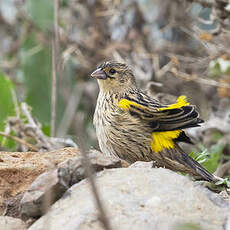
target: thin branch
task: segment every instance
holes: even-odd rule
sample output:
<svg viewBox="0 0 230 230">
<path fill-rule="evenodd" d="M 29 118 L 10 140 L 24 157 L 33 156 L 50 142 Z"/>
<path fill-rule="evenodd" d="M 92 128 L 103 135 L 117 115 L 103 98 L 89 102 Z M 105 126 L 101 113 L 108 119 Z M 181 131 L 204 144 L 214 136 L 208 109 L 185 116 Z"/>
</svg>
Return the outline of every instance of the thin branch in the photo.
<svg viewBox="0 0 230 230">
<path fill-rule="evenodd" d="M 54 0 L 54 35 L 52 41 L 52 87 L 51 106 L 51 136 L 53 136 L 54 138 L 56 131 L 56 115 L 57 97 L 57 81 L 58 65 L 59 45 L 59 41 L 58 22 L 58 9 L 59 7 L 58 0 Z"/>
<path fill-rule="evenodd" d="M 56 117 L 57 97 L 57 86 L 58 68 L 59 64 L 58 60 L 59 50 L 59 43 L 58 22 L 58 16 L 59 4 L 59 0 L 53 0 L 54 8 L 54 33 L 52 39 L 52 85 L 51 106 L 51 137 L 55 137 L 56 135 Z M 48 191 L 48 192 L 45 197 L 43 204 L 44 211 L 46 212 L 46 216 L 44 226 L 43 224 L 44 229 L 49 230 L 51 227 L 50 217 L 49 208 L 51 207 L 52 201 L 52 195 L 53 197 L 52 191 Z M 54 169 L 54 165 L 52 161 L 51 160 L 50 165 L 51 165 L 50 170 Z"/>
<path fill-rule="evenodd" d="M 25 115 L 28 120 L 29 126 L 33 128 L 35 137 L 33 136 L 35 140 L 43 146 L 44 143 L 46 147 L 51 150 L 52 149 L 54 148 L 53 143 L 50 142 L 46 136 L 45 136 L 40 127 L 39 124 L 36 124 L 30 112 L 29 107 L 25 102 L 21 103 L 21 110 L 24 115 Z"/>
<path fill-rule="evenodd" d="M 96 188 L 95 178 L 93 174 L 93 170 L 87 155 L 86 152 L 85 152 L 82 150 L 83 159 L 82 162 L 84 166 L 86 174 L 87 177 L 93 194 L 96 202 L 96 204 L 98 208 L 100 216 L 99 218 L 101 222 L 102 223 L 105 230 L 112 230 L 112 229 L 109 222 L 108 218 L 107 218 L 105 210 L 101 200 L 99 194 L 97 187 Z"/>
<path fill-rule="evenodd" d="M 62 119 L 59 126 L 58 125 L 57 134 L 58 137 L 62 137 L 65 136 L 70 126 L 74 116 L 75 116 L 75 113 L 76 109 L 78 106 L 79 105 L 83 90 L 84 87 L 78 86 L 79 83 L 76 83 L 74 87 L 68 100 L 68 103 L 65 109 L 65 111 L 62 117 Z M 78 97 L 75 96 L 78 95 Z"/>
<path fill-rule="evenodd" d="M 162 68 L 157 71 L 156 70 L 156 75 L 159 79 L 161 77 L 172 68 L 173 64 L 174 63 L 170 62 L 168 63 L 162 67 Z"/>
<path fill-rule="evenodd" d="M 21 103 L 21 108 L 22 112 L 26 117 L 28 119 L 28 123 L 34 128 L 38 126 L 37 125 L 34 120 L 31 114 L 31 110 L 29 106 L 24 102 Z"/>
<path fill-rule="evenodd" d="M 56 66 L 57 62 L 56 57 L 56 51 L 55 40 L 53 37 L 52 42 L 52 87 L 51 104 L 51 136 L 55 137 L 56 127 L 56 105 L 57 99 L 56 95 L 57 79 L 57 70 Z"/>
<path fill-rule="evenodd" d="M 216 80 L 209 79 L 205 79 L 198 76 L 194 74 L 191 75 L 183 72 L 178 71 L 177 69 L 173 67 L 170 71 L 171 72 L 175 75 L 174 76 L 181 78 L 188 81 L 194 81 L 199 83 L 213 86 L 217 87 L 221 87 L 225 88 L 230 89 L 230 84 L 223 83 L 215 81 Z"/>
<path fill-rule="evenodd" d="M 58 20 L 59 14 L 58 16 L 59 8 L 59 2 L 58 0 L 54 0 L 54 29 L 55 39 L 55 43 L 57 54 L 59 53 L 59 31 L 58 24 Z"/>
<path fill-rule="evenodd" d="M 78 146 L 72 139 L 68 138 L 53 137 L 50 138 L 52 142 L 59 143 L 65 146 L 78 148 Z"/>
<path fill-rule="evenodd" d="M 109 220 L 106 214 L 104 206 L 100 198 L 100 196 L 96 185 L 94 171 L 91 165 L 90 161 L 84 148 L 82 137 L 83 136 L 79 135 L 79 143 L 78 143 L 80 147 L 82 155 L 82 164 L 84 168 L 86 176 L 89 182 L 90 187 L 96 203 L 99 213 L 99 219 L 101 222 L 105 230 L 112 230 Z"/>
<path fill-rule="evenodd" d="M 223 177 L 228 170 L 230 170 L 230 161 L 227 161 L 227 162 L 219 166 L 214 174 L 217 176 L 222 177 Z"/>
<path fill-rule="evenodd" d="M 27 147 L 31 150 L 37 152 L 40 150 L 35 146 L 31 144 L 28 143 L 22 139 L 15 136 L 12 136 L 3 132 L 0 131 L 0 135 L 8 138 L 17 142 L 18 143 Z"/>
</svg>

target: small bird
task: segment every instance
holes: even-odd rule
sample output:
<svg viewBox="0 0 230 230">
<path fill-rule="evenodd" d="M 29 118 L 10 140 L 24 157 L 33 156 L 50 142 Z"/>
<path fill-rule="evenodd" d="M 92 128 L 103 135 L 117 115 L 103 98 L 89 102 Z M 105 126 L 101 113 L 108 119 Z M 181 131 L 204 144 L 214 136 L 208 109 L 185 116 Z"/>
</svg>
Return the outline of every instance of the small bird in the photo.
<svg viewBox="0 0 230 230">
<path fill-rule="evenodd" d="M 94 115 L 94 125 L 96 129 L 96 133 L 101 151 L 106 155 L 111 156 L 118 157 L 130 163 L 138 161 L 155 161 L 156 167 L 164 167 L 173 170 L 191 174 L 197 178 L 211 182 L 216 182 L 217 178 L 209 172 L 182 150 L 178 144 L 180 142 L 192 143 L 190 139 L 183 130 L 189 128 L 198 126 L 204 121 L 200 119 L 195 106 L 188 103 L 185 96 L 180 96 L 175 104 L 165 105 L 147 95 L 139 89 L 137 87 L 134 75 L 131 69 L 125 64 L 114 62 L 103 62 L 90 76 L 97 79 L 100 91 L 97 99 L 97 103 Z"/>
</svg>

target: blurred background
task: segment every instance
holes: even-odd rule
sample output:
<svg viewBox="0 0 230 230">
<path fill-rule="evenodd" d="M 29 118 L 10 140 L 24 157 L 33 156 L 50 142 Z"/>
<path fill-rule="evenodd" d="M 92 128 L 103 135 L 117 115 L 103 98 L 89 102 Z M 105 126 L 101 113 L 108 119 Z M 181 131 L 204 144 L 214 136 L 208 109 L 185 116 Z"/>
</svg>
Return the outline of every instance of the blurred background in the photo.
<svg viewBox="0 0 230 230">
<path fill-rule="evenodd" d="M 97 147 L 97 142 L 92 122 L 98 91 L 97 81 L 90 79 L 90 73 L 104 60 L 114 60 L 127 63 L 133 70 L 139 86 L 149 94 L 165 103 L 175 102 L 177 96 L 182 94 L 187 96 L 190 102 L 196 104 L 201 113 L 201 117 L 207 122 L 200 128 L 189 131 L 197 144 L 193 146 L 186 146 L 187 150 L 196 158 L 199 152 L 198 159 L 211 171 L 215 171 L 219 167 L 223 175 L 229 175 L 230 165 L 230 54 L 230 4 L 225 0 L 93 0 L 60 0 L 57 7 L 57 1 L 47 0 L 1 0 L 0 5 L 0 144 L 2 150 L 11 151 L 48 150 L 65 145 L 50 137 L 51 133 L 51 93 L 56 91 L 51 81 L 55 71 L 57 76 L 56 130 L 53 136 L 61 138 L 71 138 L 77 145 L 81 138 L 85 148 Z M 55 33 L 55 22 L 58 33 Z M 52 48 L 52 40 L 55 44 Z"/>
</svg>

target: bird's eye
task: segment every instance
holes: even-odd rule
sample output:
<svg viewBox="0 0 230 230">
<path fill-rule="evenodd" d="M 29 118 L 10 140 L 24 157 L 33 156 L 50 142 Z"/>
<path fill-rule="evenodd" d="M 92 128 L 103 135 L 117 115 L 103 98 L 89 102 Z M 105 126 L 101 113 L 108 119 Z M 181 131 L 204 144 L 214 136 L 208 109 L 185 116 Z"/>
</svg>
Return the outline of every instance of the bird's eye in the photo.
<svg viewBox="0 0 230 230">
<path fill-rule="evenodd" d="M 109 73 L 113 75 L 114 74 L 116 73 L 116 70 L 112 68 L 112 69 L 109 70 Z"/>
</svg>

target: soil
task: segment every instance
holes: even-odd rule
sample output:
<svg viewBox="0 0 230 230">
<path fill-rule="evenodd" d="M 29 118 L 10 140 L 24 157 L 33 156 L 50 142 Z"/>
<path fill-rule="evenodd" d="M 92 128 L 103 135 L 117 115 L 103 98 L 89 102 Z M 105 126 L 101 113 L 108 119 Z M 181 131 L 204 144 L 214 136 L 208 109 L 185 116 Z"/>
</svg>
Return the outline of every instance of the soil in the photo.
<svg viewBox="0 0 230 230">
<path fill-rule="evenodd" d="M 79 150 L 75 148 L 65 148 L 63 149 L 57 150 L 49 152 L 0 152 L 0 215 L 4 215 L 17 216 L 19 208 L 18 209 L 18 204 L 22 197 L 22 195 L 36 178 L 38 176 L 42 173 L 48 169 L 56 167 L 59 163 L 65 160 L 76 156 L 79 152 Z M 15 209 L 15 211 L 12 210 Z"/>
</svg>

